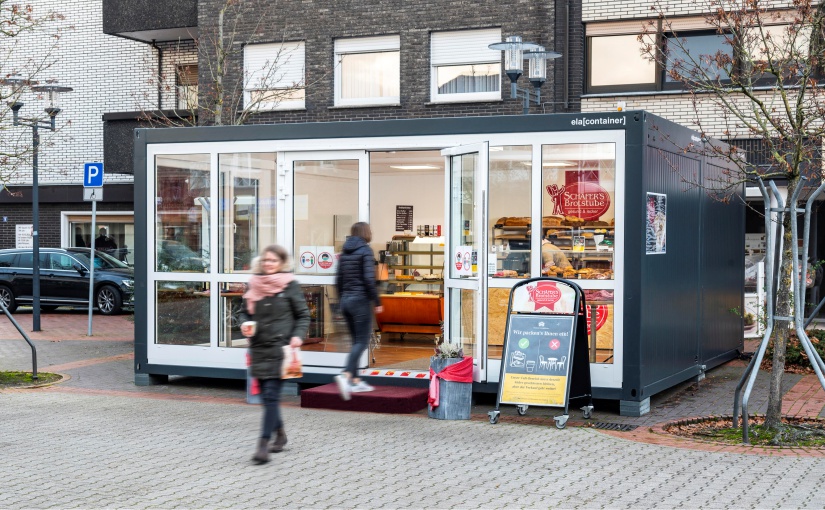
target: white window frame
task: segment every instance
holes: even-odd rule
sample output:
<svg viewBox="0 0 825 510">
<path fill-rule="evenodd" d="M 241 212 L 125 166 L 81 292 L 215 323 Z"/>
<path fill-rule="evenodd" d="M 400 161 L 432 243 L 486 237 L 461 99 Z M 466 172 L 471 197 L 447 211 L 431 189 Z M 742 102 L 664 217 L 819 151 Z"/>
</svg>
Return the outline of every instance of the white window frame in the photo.
<svg viewBox="0 0 825 510">
<path fill-rule="evenodd" d="M 502 53 L 497 50 L 491 50 L 486 46 L 502 41 L 501 28 L 496 28 L 481 29 L 441 32 L 432 32 L 430 38 L 431 60 L 431 101 L 441 103 L 476 101 L 502 100 L 501 83 L 498 91 L 488 92 L 439 94 L 437 80 L 438 68 L 450 66 L 463 65 L 497 64 L 499 68 L 499 80 L 502 75 Z"/>
<path fill-rule="evenodd" d="M 290 89 L 295 91 L 302 90 L 305 85 L 305 44 L 302 40 L 293 42 L 250 44 L 244 46 L 244 105 L 249 108 L 252 103 L 251 95 L 253 91 L 284 90 Z M 253 107 L 253 111 L 265 111 L 305 109 L 305 95 L 301 94 L 300 99 L 292 99 L 268 102 L 262 101 Z M 265 69 L 271 65 L 277 66 L 270 77 L 271 86 L 261 87 L 261 81 L 265 78 Z"/>
<path fill-rule="evenodd" d="M 397 52 L 400 64 L 400 35 L 385 35 L 368 37 L 336 39 L 334 43 L 334 56 L 335 60 L 334 85 L 335 95 L 334 102 L 335 106 L 377 106 L 396 105 L 400 104 L 400 65 L 398 78 L 399 88 L 399 96 L 346 99 L 342 97 L 342 76 L 343 68 L 341 64 L 343 55 L 371 53 Z"/>
</svg>

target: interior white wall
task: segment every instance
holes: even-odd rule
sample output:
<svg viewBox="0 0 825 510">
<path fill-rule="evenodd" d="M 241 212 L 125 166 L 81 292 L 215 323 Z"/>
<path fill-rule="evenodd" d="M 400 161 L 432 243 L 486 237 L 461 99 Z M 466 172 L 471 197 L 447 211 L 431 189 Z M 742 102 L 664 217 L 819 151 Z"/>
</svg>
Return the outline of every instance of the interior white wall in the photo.
<svg viewBox="0 0 825 510">
<path fill-rule="evenodd" d="M 370 222 L 373 233 L 372 249 L 376 252 L 386 249 L 386 243 L 390 241 L 394 235 L 403 233 L 395 231 L 396 205 L 413 205 L 413 230 L 418 225 L 444 225 L 445 218 L 444 205 L 444 175 L 443 170 L 429 172 L 398 170 L 394 173 L 372 173 L 370 180 Z"/>
</svg>

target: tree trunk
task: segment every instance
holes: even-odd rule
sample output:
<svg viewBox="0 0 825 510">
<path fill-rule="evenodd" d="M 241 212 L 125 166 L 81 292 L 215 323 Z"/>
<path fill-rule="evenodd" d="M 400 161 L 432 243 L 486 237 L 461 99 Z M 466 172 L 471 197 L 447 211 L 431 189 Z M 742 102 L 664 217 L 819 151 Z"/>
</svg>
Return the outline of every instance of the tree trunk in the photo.
<svg viewBox="0 0 825 510">
<path fill-rule="evenodd" d="M 783 321 L 775 321 L 774 326 L 773 337 L 774 347 L 768 404 L 764 426 L 769 429 L 776 429 L 781 426 L 782 410 L 782 383 L 786 358 L 786 348 L 793 322 Z M 787 213 L 782 213 L 783 241 L 782 245 L 783 255 L 783 260 L 780 268 L 778 289 L 775 312 L 775 316 L 792 317 L 794 308 L 793 303 L 792 262 L 792 243 L 798 242 L 792 238 L 791 221 L 791 216 Z M 790 199 L 799 183 L 799 177 L 788 180 L 787 195 Z M 797 205 L 788 202 L 787 206 L 793 211 Z"/>
</svg>

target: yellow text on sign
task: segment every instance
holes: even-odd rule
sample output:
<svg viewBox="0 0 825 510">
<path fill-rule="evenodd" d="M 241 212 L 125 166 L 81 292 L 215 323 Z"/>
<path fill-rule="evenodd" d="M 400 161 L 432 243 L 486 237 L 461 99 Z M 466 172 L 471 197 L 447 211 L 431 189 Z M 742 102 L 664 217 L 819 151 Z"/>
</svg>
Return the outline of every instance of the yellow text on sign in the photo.
<svg viewBox="0 0 825 510">
<path fill-rule="evenodd" d="M 505 373 L 502 388 L 501 403 L 512 403 L 553 406 L 563 406 L 567 383 L 567 376 L 548 376 L 521 374 L 509 374 Z"/>
</svg>

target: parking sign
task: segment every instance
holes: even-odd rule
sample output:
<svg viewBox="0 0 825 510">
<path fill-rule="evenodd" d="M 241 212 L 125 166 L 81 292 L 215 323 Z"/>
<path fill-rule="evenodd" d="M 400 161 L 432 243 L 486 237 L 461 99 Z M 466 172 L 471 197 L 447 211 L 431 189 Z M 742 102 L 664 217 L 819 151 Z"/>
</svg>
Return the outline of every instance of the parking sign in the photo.
<svg viewBox="0 0 825 510">
<path fill-rule="evenodd" d="M 103 178 L 104 172 L 103 163 L 84 163 L 84 170 L 83 187 L 103 187 Z"/>
</svg>

